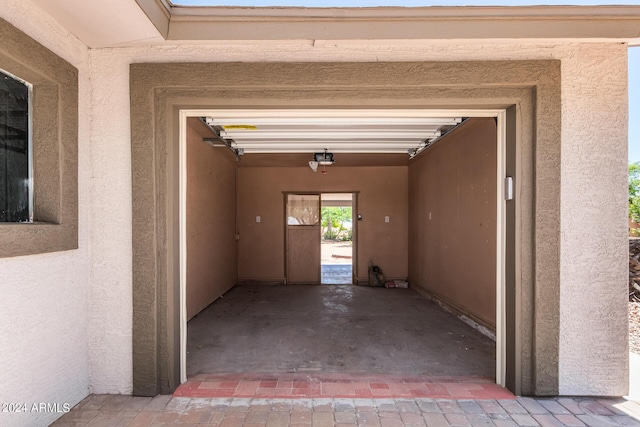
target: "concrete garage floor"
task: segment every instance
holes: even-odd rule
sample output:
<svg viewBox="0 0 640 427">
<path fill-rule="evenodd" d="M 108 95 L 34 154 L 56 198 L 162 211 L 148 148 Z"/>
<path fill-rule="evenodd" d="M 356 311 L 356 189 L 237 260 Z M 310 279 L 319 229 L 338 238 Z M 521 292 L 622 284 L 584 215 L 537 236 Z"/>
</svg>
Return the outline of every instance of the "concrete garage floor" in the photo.
<svg viewBox="0 0 640 427">
<path fill-rule="evenodd" d="M 189 378 L 198 374 L 247 372 L 262 373 L 356 373 L 446 376 L 474 376 L 495 377 L 495 343 L 458 319 L 409 289 L 390 289 L 343 285 L 296 285 L 280 286 L 253 284 L 242 284 L 234 288 L 199 314 L 188 323 L 187 370 Z"/>
</svg>

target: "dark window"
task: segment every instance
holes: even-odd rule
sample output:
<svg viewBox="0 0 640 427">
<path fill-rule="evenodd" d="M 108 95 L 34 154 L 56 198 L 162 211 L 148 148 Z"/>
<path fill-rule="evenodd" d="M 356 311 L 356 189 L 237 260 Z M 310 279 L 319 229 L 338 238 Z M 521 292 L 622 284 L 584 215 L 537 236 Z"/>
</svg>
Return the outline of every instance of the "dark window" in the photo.
<svg viewBox="0 0 640 427">
<path fill-rule="evenodd" d="M 0 71 L 0 222 L 27 222 L 31 221 L 30 182 L 30 128 L 29 124 L 30 102 L 30 89 L 28 85 L 20 80 Z"/>
</svg>

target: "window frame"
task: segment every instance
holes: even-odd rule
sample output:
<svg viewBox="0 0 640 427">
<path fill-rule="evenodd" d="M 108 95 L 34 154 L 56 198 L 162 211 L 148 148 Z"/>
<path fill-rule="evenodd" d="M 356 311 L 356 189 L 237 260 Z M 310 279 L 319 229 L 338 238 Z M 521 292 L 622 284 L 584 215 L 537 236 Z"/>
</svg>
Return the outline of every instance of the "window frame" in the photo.
<svg viewBox="0 0 640 427">
<path fill-rule="evenodd" d="M 0 258 L 70 250 L 78 248 L 78 98 L 78 69 L 0 17 L 0 38 L 4 41 L 0 46 L 0 69 L 30 84 L 32 89 L 31 118 L 32 178 L 33 222 L 17 223 L 0 223 Z"/>
</svg>

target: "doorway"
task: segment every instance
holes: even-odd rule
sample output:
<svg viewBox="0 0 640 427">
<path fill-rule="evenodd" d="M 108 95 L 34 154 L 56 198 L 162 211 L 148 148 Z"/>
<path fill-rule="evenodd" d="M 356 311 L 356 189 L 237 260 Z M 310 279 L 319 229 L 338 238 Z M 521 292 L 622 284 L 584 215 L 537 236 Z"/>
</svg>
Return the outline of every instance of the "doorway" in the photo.
<svg viewBox="0 0 640 427">
<path fill-rule="evenodd" d="M 296 156 L 279 153 L 245 153 L 236 175 L 238 182 L 236 189 L 237 207 L 237 234 L 240 238 L 239 259 L 251 260 L 261 268 L 267 267 L 276 273 L 249 276 L 244 272 L 242 284 L 256 283 L 262 277 L 277 277 L 277 269 L 284 266 L 283 279 L 287 285 L 322 284 L 321 259 L 322 236 L 331 241 L 349 232 L 346 222 L 334 221 L 334 215 L 339 216 L 338 211 L 323 218 L 322 208 L 345 208 L 350 195 L 352 228 L 354 221 L 361 229 L 360 255 L 364 265 L 372 259 L 383 268 L 388 282 L 403 281 L 407 276 L 401 260 L 408 260 L 410 265 L 423 265 L 407 257 L 413 253 L 414 259 L 433 258 L 424 249 L 436 245 L 438 240 L 418 232 L 428 229 L 439 220 L 452 218 L 451 214 L 440 212 L 426 199 L 421 202 L 417 195 L 435 193 L 423 185 L 434 185 L 444 179 L 453 185 L 457 182 L 457 172 L 451 176 L 451 170 L 471 170 L 466 162 L 471 162 L 482 170 L 482 194 L 494 193 L 493 197 L 484 198 L 480 201 L 498 216 L 482 223 L 487 230 L 486 245 L 500 246 L 502 241 L 498 236 L 504 200 L 496 199 L 503 184 L 501 177 L 505 174 L 499 167 L 504 138 L 498 131 L 505 112 L 495 111 L 486 112 L 484 118 L 475 110 L 473 116 L 453 134 L 454 146 L 461 147 L 462 141 L 477 146 L 479 137 L 475 132 L 482 128 L 482 146 L 487 145 L 493 147 L 478 154 L 461 148 L 454 149 L 454 156 L 445 161 L 447 167 L 434 177 L 422 175 L 433 168 L 420 166 L 420 158 L 412 161 L 404 153 L 403 165 L 375 165 L 349 164 L 349 153 L 339 153 L 340 167 L 333 168 L 329 174 L 316 174 L 301 166 L 306 158 L 298 161 Z M 320 311 L 319 316 L 326 316 L 331 307 L 350 313 L 358 312 L 356 305 L 352 307 L 340 302 L 333 304 L 332 299 L 357 299 L 359 303 L 365 299 L 360 290 L 356 290 L 348 283 L 344 286 L 318 286 L 330 292 L 344 292 L 339 295 L 321 295 L 313 302 Z M 486 283 L 486 299 L 495 299 L 495 324 L 498 338 L 501 324 L 499 305 L 502 279 L 498 273 L 500 260 L 496 259 L 484 264 L 488 271 L 495 271 L 496 277 Z M 494 365 L 495 381 L 501 384 L 503 376 L 499 369 L 504 364 L 500 352 L 501 340 L 490 345 L 497 356 L 489 356 L 490 365 Z M 305 286 L 290 286 L 291 291 L 298 289 L 301 294 L 290 294 L 291 300 L 283 302 L 299 311 L 301 306 L 298 300 L 303 296 Z M 411 230 L 420 235 L 420 245 L 409 253 L 405 235 Z M 189 341 L 193 349 L 206 348 L 207 339 L 199 339 L 194 326 Z M 420 371 L 435 373 L 429 366 L 443 363 L 431 358 L 423 357 Z M 483 167 L 473 160 L 480 157 L 493 159 L 493 167 Z M 257 323 L 265 327 L 275 324 L 266 318 L 275 311 L 271 307 L 264 312 L 265 320 Z M 202 363 L 190 373 L 205 372 L 219 368 Z M 413 268 L 414 286 L 419 292 L 421 272 Z M 249 293 L 255 298 L 261 291 L 277 292 L 272 288 L 251 288 Z M 294 333 L 289 333 L 280 337 L 273 337 L 277 342 L 288 343 Z M 424 154 L 440 152 L 447 143 L 443 142 Z M 203 116 L 217 117 L 223 114 L 213 110 L 204 112 Z M 345 183 L 359 192 L 355 195 L 343 190 Z M 295 321 L 302 332 L 314 329 L 304 327 L 304 321 Z M 376 297 L 386 300 L 393 296 L 376 291 Z M 271 300 L 270 294 L 256 298 L 264 304 Z M 398 317 L 406 310 L 396 309 L 391 315 Z M 276 261 L 270 264 L 258 262 L 268 257 Z M 446 205 L 458 206 L 459 202 L 447 199 Z M 373 321 L 363 328 L 379 329 Z M 318 115 L 338 114 L 323 109 Z M 252 315 L 258 316 L 259 309 L 251 306 Z M 361 279 L 364 275 L 359 271 L 357 283 L 365 283 Z M 194 361 L 194 354 L 203 352 L 193 350 L 188 353 Z M 471 179 L 473 189 L 481 181 Z M 333 365 L 329 361 L 320 365 L 322 368 Z M 240 335 L 236 332 L 230 335 L 235 341 Z M 348 371 L 355 369 L 353 365 L 344 365 Z M 322 358 L 309 355 L 311 362 Z M 424 214 L 425 202 L 430 206 L 428 212 Z M 285 247 L 277 251 L 278 240 Z M 239 271 L 253 271 L 242 265 Z M 218 337 L 227 336 L 225 331 L 219 331 Z M 372 338 L 369 343 L 379 343 L 380 339 Z M 296 111 L 287 111 L 286 117 L 294 115 Z M 372 313 L 363 311 L 361 317 L 366 317 Z M 285 114 L 270 110 L 270 115 Z M 472 208 L 463 208 L 463 212 L 471 212 Z M 394 348 L 399 344 L 390 342 L 389 346 Z M 437 372 L 441 374 L 454 372 L 445 370 Z M 211 331 L 207 324 L 201 330 Z M 359 220 L 353 221 L 354 210 Z M 471 330 L 460 335 L 470 336 Z M 276 314 L 281 315 L 283 310 L 277 309 Z M 294 313 L 286 316 L 290 321 Z M 248 288 L 238 288 L 237 293 Z M 467 160 L 460 163 L 460 156 Z M 441 231 L 441 227 L 436 227 L 435 232 Z M 352 264 L 352 272 L 358 269 Z M 213 360 L 220 361 L 219 354 Z M 421 333 L 414 328 L 415 335 Z M 190 112 L 183 112 L 188 118 Z M 403 112 L 409 116 L 412 112 Z M 425 112 L 413 112 L 417 115 Z M 433 325 L 432 321 L 424 325 Z"/>
<path fill-rule="evenodd" d="M 321 199 L 321 284 L 330 285 L 354 284 L 354 261 L 355 247 L 354 230 L 355 226 L 354 215 L 354 205 L 355 193 L 322 193 Z"/>
<path fill-rule="evenodd" d="M 346 285 L 355 283 L 355 222 L 354 213 L 357 193 L 285 193 L 285 216 L 286 230 L 285 242 L 286 275 L 285 284 L 311 284 Z"/>
</svg>

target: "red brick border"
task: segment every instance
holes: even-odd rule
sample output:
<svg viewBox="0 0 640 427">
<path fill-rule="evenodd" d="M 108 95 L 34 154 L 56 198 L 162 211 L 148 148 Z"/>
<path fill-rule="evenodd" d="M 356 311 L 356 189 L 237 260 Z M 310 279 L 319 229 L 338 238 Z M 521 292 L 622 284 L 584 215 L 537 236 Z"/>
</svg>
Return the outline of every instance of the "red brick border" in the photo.
<svg viewBox="0 0 640 427">
<path fill-rule="evenodd" d="M 209 374 L 195 376 L 178 388 L 172 396 L 177 397 L 282 398 L 432 398 L 455 399 L 516 399 L 512 393 L 496 384 L 492 379 L 484 377 L 439 377 L 417 376 L 366 375 L 330 374 L 315 375 L 295 374 Z"/>
</svg>

